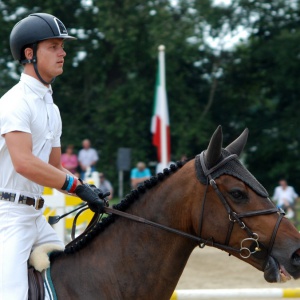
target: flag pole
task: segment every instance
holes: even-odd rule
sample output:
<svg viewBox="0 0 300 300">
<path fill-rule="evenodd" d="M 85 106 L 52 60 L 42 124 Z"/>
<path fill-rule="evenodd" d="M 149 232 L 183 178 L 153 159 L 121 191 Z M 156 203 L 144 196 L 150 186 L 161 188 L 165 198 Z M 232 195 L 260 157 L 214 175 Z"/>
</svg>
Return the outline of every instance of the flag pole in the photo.
<svg viewBox="0 0 300 300">
<path fill-rule="evenodd" d="M 167 144 L 167 136 L 165 120 L 162 120 L 161 128 L 161 143 L 162 147 L 161 152 L 161 162 L 162 168 L 167 168 L 168 166 Z M 165 69 L 165 46 L 161 44 L 158 48 L 159 54 L 159 68 L 160 78 L 162 90 L 163 93 L 166 93 Z M 164 104 L 163 107 L 163 111 L 164 109 L 163 115 L 165 115 L 167 109 Z"/>
</svg>

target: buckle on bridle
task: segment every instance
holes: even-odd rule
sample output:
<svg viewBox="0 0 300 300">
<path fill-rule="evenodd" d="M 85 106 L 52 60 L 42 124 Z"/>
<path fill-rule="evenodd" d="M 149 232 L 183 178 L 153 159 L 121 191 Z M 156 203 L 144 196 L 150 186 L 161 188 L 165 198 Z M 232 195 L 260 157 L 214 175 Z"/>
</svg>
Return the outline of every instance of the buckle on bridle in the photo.
<svg viewBox="0 0 300 300">
<path fill-rule="evenodd" d="M 257 252 L 260 252 L 261 250 L 261 249 L 258 242 L 259 237 L 257 233 L 253 233 L 253 236 L 249 238 L 246 238 L 242 240 L 240 246 L 241 246 L 240 251 L 240 256 L 245 259 L 249 258 L 251 255 Z M 244 246 L 243 245 L 244 242 L 248 241 L 253 241 L 256 245 L 256 246 L 254 250 L 255 251 L 251 251 L 248 247 Z M 243 251 L 246 251 L 247 254 L 243 255 Z"/>
<path fill-rule="evenodd" d="M 212 186 L 216 186 L 216 183 L 214 179 L 210 179 L 209 184 Z"/>
</svg>

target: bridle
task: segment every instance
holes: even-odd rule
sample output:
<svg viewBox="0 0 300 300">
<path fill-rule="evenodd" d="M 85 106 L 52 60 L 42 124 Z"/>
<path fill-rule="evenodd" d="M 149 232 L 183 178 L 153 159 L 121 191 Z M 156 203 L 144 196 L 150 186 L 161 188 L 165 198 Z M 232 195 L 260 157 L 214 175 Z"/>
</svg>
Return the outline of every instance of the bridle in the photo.
<svg viewBox="0 0 300 300">
<path fill-rule="evenodd" d="M 231 160 L 239 157 L 235 154 L 232 154 L 224 158 L 218 164 L 208 170 L 205 164 L 204 151 L 200 155 L 200 161 L 202 169 L 204 174 L 207 179 L 207 187 L 209 185 L 213 187 L 213 188 L 227 212 L 229 220 L 229 224 L 226 238 L 224 246 L 229 250 L 236 252 L 238 252 L 241 257 L 245 259 L 258 252 L 262 251 L 261 247 L 259 241 L 258 243 L 259 238 L 258 234 L 253 232 L 245 223 L 242 219 L 245 218 L 276 213 L 280 215 L 279 216 L 273 230 L 269 244 L 267 255 L 268 256 L 271 254 L 279 227 L 284 215 L 284 211 L 274 206 L 273 208 L 263 210 L 246 212 L 244 213 L 237 213 L 233 211 L 229 204 L 227 200 L 221 192 L 211 174 L 215 171 L 220 168 Z M 239 225 L 241 229 L 246 231 L 248 238 L 243 239 L 240 244 L 240 250 L 229 246 L 231 235 L 235 224 Z M 206 187 L 204 197 L 202 203 L 202 207 L 200 216 L 199 227 L 199 234 L 201 237 L 204 214 L 204 208 L 205 206 L 207 189 Z M 245 246 L 246 241 L 254 242 L 254 248 L 253 250 Z M 200 247 L 204 247 L 206 244 L 200 244 Z"/>
<path fill-rule="evenodd" d="M 205 165 L 204 152 L 200 153 L 200 160 L 203 171 L 207 179 L 207 184 L 202 203 L 199 225 L 199 236 L 193 235 L 186 232 L 169 227 L 146 219 L 141 217 L 108 207 L 103 208 L 106 214 L 113 214 L 141 223 L 167 231 L 184 237 L 196 241 L 201 249 L 207 245 L 215 247 L 228 252 L 235 252 L 245 259 L 249 258 L 251 255 L 261 251 L 261 243 L 258 242 L 259 238 L 258 234 L 253 232 L 241 219 L 245 218 L 276 213 L 280 214 L 279 216 L 273 230 L 268 249 L 267 256 L 271 254 L 276 237 L 279 226 L 284 215 L 284 211 L 275 207 L 268 209 L 257 211 L 252 211 L 239 214 L 233 211 L 226 199 L 219 189 L 215 181 L 210 174 L 231 160 L 238 156 L 234 154 L 226 157 L 215 166 L 208 170 Z M 213 237 L 207 239 L 201 238 L 202 227 L 204 216 L 204 209 L 206 200 L 207 190 L 209 185 L 212 186 L 217 195 L 227 212 L 229 219 L 229 225 L 225 243 L 221 244 L 214 241 Z M 248 235 L 248 238 L 243 239 L 240 244 L 240 249 L 232 247 L 229 244 L 231 235 L 233 230 L 234 224 L 238 224 L 240 228 L 246 231 Z M 90 229 L 91 231 L 95 224 L 99 219 L 99 215 L 94 217 L 88 227 L 82 235 L 87 235 Z M 67 248 L 71 247 L 78 242 L 80 242 L 80 235 L 68 244 Z M 246 241 L 254 242 L 254 249 L 245 246 Z"/>
</svg>

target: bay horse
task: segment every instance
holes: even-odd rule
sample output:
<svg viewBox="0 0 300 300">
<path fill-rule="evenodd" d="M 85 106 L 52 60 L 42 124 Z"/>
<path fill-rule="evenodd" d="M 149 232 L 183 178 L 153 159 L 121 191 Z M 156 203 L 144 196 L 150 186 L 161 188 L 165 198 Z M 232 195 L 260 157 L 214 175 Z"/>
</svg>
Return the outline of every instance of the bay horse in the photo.
<svg viewBox="0 0 300 300">
<path fill-rule="evenodd" d="M 105 218 L 86 233 L 78 237 L 61 252 L 55 252 L 50 256 L 52 280 L 58 300 L 79 299 L 89 300 L 98 299 L 150 299 L 169 300 L 177 284 L 191 253 L 196 246 L 213 246 L 225 251 L 264 272 L 265 279 L 269 282 L 284 282 L 292 277 L 296 279 L 300 277 L 300 234 L 292 224 L 270 200 L 266 190 L 242 164 L 238 159 L 246 143 L 248 132 L 247 128 L 233 143 L 222 149 L 223 134 L 220 125 L 212 136 L 207 149 L 193 159 L 185 163 L 179 162 L 147 181 L 143 185 L 126 196 L 124 200 L 113 207 L 115 211 L 133 216 L 134 220 L 112 214 Z"/>
</svg>

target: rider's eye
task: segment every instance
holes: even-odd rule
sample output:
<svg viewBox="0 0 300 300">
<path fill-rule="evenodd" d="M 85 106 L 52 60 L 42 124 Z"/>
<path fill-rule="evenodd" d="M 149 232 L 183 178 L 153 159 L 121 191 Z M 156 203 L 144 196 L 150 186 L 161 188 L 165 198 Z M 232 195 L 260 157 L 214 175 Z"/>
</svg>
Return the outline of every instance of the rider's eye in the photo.
<svg viewBox="0 0 300 300">
<path fill-rule="evenodd" d="M 248 200 L 248 198 L 246 194 L 242 191 L 238 190 L 233 190 L 228 193 L 232 196 L 232 198 L 235 200 L 240 201 L 244 201 Z"/>
</svg>

